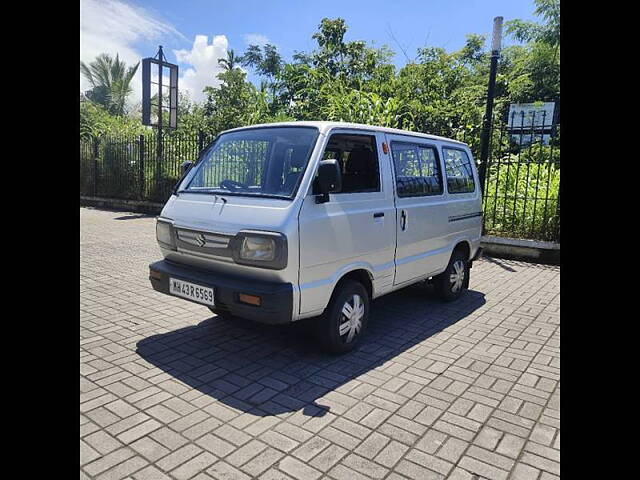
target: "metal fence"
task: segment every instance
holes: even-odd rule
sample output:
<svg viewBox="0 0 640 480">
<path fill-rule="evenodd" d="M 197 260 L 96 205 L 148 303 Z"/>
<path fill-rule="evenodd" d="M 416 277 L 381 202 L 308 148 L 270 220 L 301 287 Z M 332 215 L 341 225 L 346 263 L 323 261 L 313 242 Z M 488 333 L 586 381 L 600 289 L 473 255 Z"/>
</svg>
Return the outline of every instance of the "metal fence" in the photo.
<svg viewBox="0 0 640 480">
<path fill-rule="evenodd" d="M 560 242 L 560 126 L 554 117 L 550 118 L 545 112 L 529 115 L 512 113 L 510 117 L 505 116 L 496 120 L 490 139 L 490 153 L 487 164 L 486 176 L 483 192 L 484 234 Z"/>
<path fill-rule="evenodd" d="M 80 194 L 87 196 L 132 200 L 142 200 L 163 203 L 168 199 L 175 184 L 181 175 L 181 165 L 185 160 L 194 161 L 198 156 L 200 151 L 212 140 L 211 136 L 204 133 L 188 135 L 167 135 L 163 137 L 162 160 L 158 161 L 156 136 L 154 132 L 148 135 L 141 135 L 135 138 L 115 137 L 105 137 L 97 139 L 80 141 Z"/>
<path fill-rule="evenodd" d="M 560 158 L 559 127 L 554 118 L 546 118 L 546 113 L 542 113 L 542 119 L 524 115 L 496 118 L 490 137 L 490 151 L 483 190 L 484 234 L 560 242 Z M 170 196 L 173 188 L 181 174 L 181 165 L 185 160 L 194 161 L 202 150 L 212 139 L 211 135 L 201 133 L 189 135 L 168 134 L 164 136 L 162 161 L 157 161 L 155 133 L 135 138 L 116 138 L 112 137 L 80 142 L 80 195 L 164 203 Z M 458 136 L 471 146 L 474 156 L 478 157 L 479 134 Z"/>
</svg>

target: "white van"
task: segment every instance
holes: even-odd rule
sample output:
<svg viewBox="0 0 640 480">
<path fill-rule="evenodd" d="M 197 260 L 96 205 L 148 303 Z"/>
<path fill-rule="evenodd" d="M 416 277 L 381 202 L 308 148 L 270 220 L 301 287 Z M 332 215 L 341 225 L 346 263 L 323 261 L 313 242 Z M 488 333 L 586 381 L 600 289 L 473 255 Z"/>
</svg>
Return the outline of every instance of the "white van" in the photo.
<svg viewBox="0 0 640 480">
<path fill-rule="evenodd" d="M 313 317 L 322 344 L 332 352 L 346 352 L 357 344 L 367 324 L 372 299 L 420 281 L 430 280 L 443 300 L 453 301 L 467 289 L 472 261 L 480 255 L 481 219 L 481 194 L 473 157 L 467 144 L 442 137 L 368 125 L 333 122 L 288 122 L 252 126 L 224 131 L 202 153 L 195 164 L 184 164 L 185 172 L 157 220 L 156 235 L 164 260 L 150 264 L 150 280 L 155 290 L 208 306 L 213 312 L 221 316 L 235 316 L 272 324 L 290 322 Z"/>
</svg>

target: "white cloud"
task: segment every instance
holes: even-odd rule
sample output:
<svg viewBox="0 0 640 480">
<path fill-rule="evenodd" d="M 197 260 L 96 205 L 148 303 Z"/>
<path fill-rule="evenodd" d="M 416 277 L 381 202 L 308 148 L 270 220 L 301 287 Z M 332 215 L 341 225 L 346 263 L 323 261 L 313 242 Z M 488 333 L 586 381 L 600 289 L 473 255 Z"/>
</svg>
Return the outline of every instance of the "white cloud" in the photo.
<svg viewBox="0 0 640 480">
<path fill-rule="evenodd" d="M 164 37 L 170 36 L 186 38 L 171 25 L 156 18 L 147 10 L 116 0 L 81 0 L 80 9 L 80 59 L 86 63 L 92 62 L 99 53 L 107 53 L 113 56 L 117 55 L 130 66 L 136 64 L 143 57 L 132 45 L 137 42 L 158 40 Z M 129 98 L 129 103 L 138 103 L 141 98 L 141 69 L 139 68 L 132 82 L 133 93 Z M 80 76 L 80 91 L 88 90 L 90 86 L 84 77 Z M 147 51 L 145 57 L 150 55 Z"/>
<path fill-rule="evenodd" d="M 133 47 L 137 42 L 146 41 L 148 42 L 179 38 L 183 42 L 188 40 L 170 24 L 157 18 L 148 10 L 116 0 L 81 0 L 80 45 L 80 59 L 86 63 L 93 61 L 98 54 L 105 53 L 115 56 L 116 54 L 130 66 L 140 61 L 142 57 L 152 56 L 156 51 L 140 53 Z M 190 50 L 173 50 L 180 67 L 179 91 L 188 94 L 192 100 L 201 101 L 206 98 L 202 91 L 205 86 L 218 86 L 220 82 L 216 75 L 222 71 L 222 67 L 218 64 L 218 59 L 227 57 L 228 42 L 225 35 L 215 35 L 209 45 L 207 35 L 196 35 Z M 141 101 L 141 68 L 139 68 L 131 84 L 133 91 L 128 100 L 131 106 Z M 90 86 L 85 78 L 80 74 L 80 91 L 88 90 Z M 258 35 L 258 41 L 268 41 L 266 37 Z M 152 80 L 157 82 L 157 76 L 152 70 Z M 164 51 L 168 58 L 168 48 Z M 162 83 L 169 83 L 165 78 Z"/>
<path fill-rule="evenodd" d="M 247 45 L 256 45 L 263 46 L 271 42 L 269 40 L 265 35 L 254 33 L 244 34 L 243 37 Z"/>
<path fill-rule="evenodd" d="M 196 35 L 191 50 L 173 50 L 178 62 L 187 64 L 192 66 L 192 68 L 188 68 L 180 78 L 179 90 L 188 94 L 191 99 L 198 102 L 204 100 L 206 97 L 202 91 L 205 86 L 217 86 L 221 83 L 217 76 L 224 69 L 220 66 L 217 59 L 226 58 L 228 46 L 228 41 L 225 35 L 217 35 L 213 37 L 211 44 L 208 44 L 208 35 Z"/>
</svg>

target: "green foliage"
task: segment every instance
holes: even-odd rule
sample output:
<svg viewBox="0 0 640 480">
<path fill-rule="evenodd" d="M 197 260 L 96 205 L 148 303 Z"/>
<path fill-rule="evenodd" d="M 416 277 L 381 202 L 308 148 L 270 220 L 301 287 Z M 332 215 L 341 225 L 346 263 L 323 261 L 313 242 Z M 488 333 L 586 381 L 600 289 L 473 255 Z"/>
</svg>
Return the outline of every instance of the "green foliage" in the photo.
<svg viewBox="0 0 640 480">
<path fill-rule="evenodd" d="M 225 70 L 229 71 L 234 69 L 238 66 L 236 65 L 242 60 L 236 56 L 233 49 L 229 49 L 227 52 L 227 57 L 225 58 L 218 59 L 218 64 L 222 65 L 225 69 Z"/>
<path fill-rule="evenodd" d="M 505 73 L 509 94 L 514 102 L 532 100 L 560 100 L 560 9 L 559 0 L 536 0 L 536 13 L 546 21 L 542 24 L 517 20 L 512 20 L 505 23 L 506 33 L 520 41 L 527 42 L 524 46 L 513 47 L 507 50 L 504 55 L 508 68 Z"/>
<path fill-rule="evenodd" d="M 132 89 L 130 85 L 133 77 L 138 69 L 139 63 L 132 67 L 127 68 L 126 63 L 120 60 L 118 55 L 114 58 L 104 53 L 97 56 L 95 60 L 88 65 L 80 61 L 80 68 L 81 72 L 91 85 L 92 89 L 86 93 L 87 98 L 93 102 L 105 107 L 110 114 L 120 116 L 125 115 L 125 108 L 126 100 Z"/>
<path fill-rule="evenodd" d="M 81 102 L 80 109 L 80 135 L 82 139 L 90 140 L 107 136 L 132 137 L 150 132 L 149 130 L 142 126 L 139 120 L 133 117 L 124 116 L 118 117 L 111 115 L 106 108 L 102 106 L 89 101 Z"/>
<path fill-rule="evenodd" d="M 222 82 L 219 88 L 209 87 L 204 90 L 208 97 L 204 107 L 204 114 L 207 118 L 209 130 L 215 132 L 259 122 L 264 104 L 261 100 L 261 95 L 251 83 L 246 81 L 246 74 L 239 69 L 232 69 L 219 74 L 218 77 Z"/>
<path fill-rule="evenodd" d="M 359 40 L 349 42 L 346 38 L 348 30 L 344 19 L 323 18 L 312 37 L 317 46 L 312 52 L 296 52 L 291 63 L 285 63 L 274 45 L 250 45 L 240 57 L 231 50 L 219 62 L 226 70 L 217 77 L 222 81 L 218 87 L 206 87 L 207 100 L 202 104 L 180 103 L 180 132 L 204 131 L 214 134 L 229 128 L 284 119 L 309 120 L 335 119 L 400 127 L 464 139 L 474 147 L 478 145 L 485 101 L 489 59 L 484 35 L 468 34 L 465 45 L 458 51 L 448 52 L 441 48 L 427 47 L 419 49 L 416 60 L 405 65 L 398 72 L 390 60 L 392 53 L 386 46 L 374 48 Z M 506 33 L 525 44 L 504 48 L 499 65 L 496 89 L 495 111 L 501 114 L 512 101 L 559 100 L 559 0 L 536 0 L 536 12 L 544 22 L 538 23 L 513 20 L 506 22 Z M 116 58 L 115 62 L 107 56 L 100 56 L 92 65 L 95 73 L 92 78 L 97 79 L 93 94 L 95 99 L 103 95 L 99 85 L 108 85 L 112 68 L 122 73 L 125 66 Z M 253 69 L 262 78 L 259 89 L 249 82 L 239 65 Z M 84 121 L 83 136 L 104 130 L 103 124 L 91 125 Z M 110 105 L 104 105 L 111 114 Z"/>
<path fill-rule="evenodd" d="M 261 82 L 260 89 L 260 94 L 267 94 L 269 95 L 259 98 L 258 102 L 266 101 L 267 102 L 265 111 L 272 115 L 278 116 L 284 113 L 281 108 L 282 106 L 282 97 L 280 93 L 283 84 L 278 79 L 283 67 L 283 61 L 275 46 L 270 44 L 266 44 L 262 48 L 257 45 L 250 45 L 241 60 L 243 66 L 251 67 L 260 75 L 267 78 Z"/>
<path fill-rule="evenodd" d="M 487 175 L 487 185 L 484 203 L 485 217 L 489 218 L 486 226 L 488 234 L 498 234 L 507 232 L 512 236 L 524 238 L 539 238 L 545 240 L 554 240 L 559 219 L 558 210 L 560 178 L 559 150 L 548 146 L 536 145 L 526 149 L 519 155 L 515 153 L 507 153 L 501 158 L 496 158 L 489 167 Z"/>
<path fill-rule="evenodd" d="M 366 92 L 339 86 L 341 90 L 328 97 L 329 101 L 322 107 L 322 118 L 331 121 L 343 121 L 411 130 L 415 129 L 413 115 L 397 98 L 391 97 L 386 99 L 373 92 Z"/>
<path fill-rule="evenodd" d="M 242 57 L 241 62 L 243 66 L 253 67 L 259 74 L 270 78 L 271 79 L 275 78 L 281 71 L 283 64 L 282 58 L 274 45 L 267 44 L 262 47 L 255 45 L 250 45 L 245 53 Z"/>
</svg>

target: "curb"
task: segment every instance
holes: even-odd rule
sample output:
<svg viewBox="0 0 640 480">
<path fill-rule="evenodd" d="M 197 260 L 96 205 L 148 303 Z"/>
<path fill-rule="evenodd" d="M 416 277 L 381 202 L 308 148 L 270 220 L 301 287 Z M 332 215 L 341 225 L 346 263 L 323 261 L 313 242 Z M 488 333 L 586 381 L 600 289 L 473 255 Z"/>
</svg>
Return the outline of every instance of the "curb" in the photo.
<svg viewBox="0 0 640 480">
<path fill-rule="evenodd" d="M 481 245 L 483 248 L 483 253 L 493 257 L 526 261 L 545 264 L 560 265 L 560 243 L 492 236 L 483 236 L 481 239 Z"/>
</svg>

